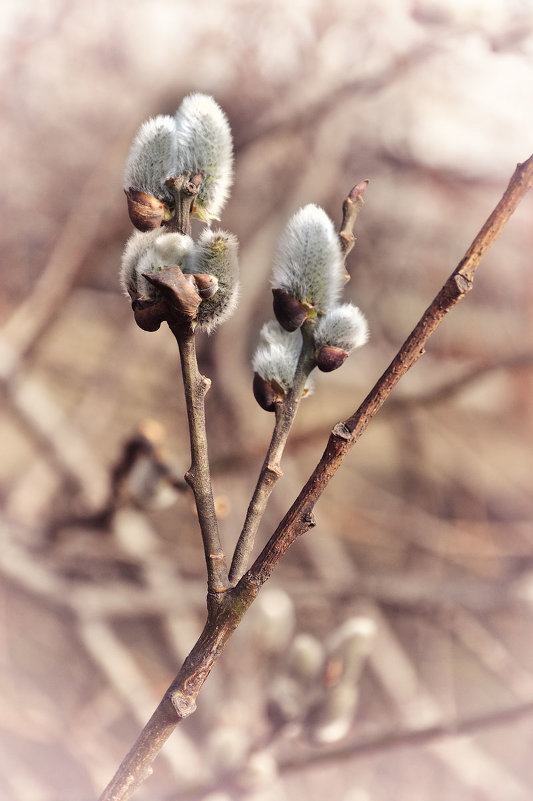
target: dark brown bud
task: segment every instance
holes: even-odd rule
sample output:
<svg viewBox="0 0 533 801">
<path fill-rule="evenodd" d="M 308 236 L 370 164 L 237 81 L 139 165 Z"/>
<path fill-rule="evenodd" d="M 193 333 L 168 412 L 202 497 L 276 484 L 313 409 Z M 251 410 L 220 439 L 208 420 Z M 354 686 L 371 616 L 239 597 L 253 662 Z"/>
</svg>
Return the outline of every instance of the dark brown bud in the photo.
<svg viewBox="0 0 533 801">
<path fill-rule="evenodd" d="M 330 372 L 340 367 L 349 355 L 346 351 L 340 348 L 332 346 L 323 346 L 318 351 L 316 355 L 317 363 L 317 367 L 324 372 Z"/>
<path fill-rule="evenodd" d="M 129 216 L 132 223 L 139 231 L 146 232 L 152 230 L 160 226 L 162 222 L 170 219 L 171 215 L 167 206 L 161 201 L 153 196 L 136 189 L 131 188 L 125 191 L 127 199 Z"/>
<path fill-rule="evenodd" d="M 207 299 L 212 297 L 217 292 L 219 284 L 218 279 L 215 275 L 207 274 L 193 274 L 192 277 L 194 280 L 198 292 L 203 299 Z"/>
<path fill-rule="evenodd" d="M 168 306 L 164 300 L 157 301 L 137 299 L 132 299 L 132 307 L 136 323 L 143 330 L 152 332 L 159 330 L 161 323 L 168 317 Z"/>
<path fill-rule="evenodd" d="M 178 265 L 172 265 L 153 273 L 143 274 L 148 281 L 159 289 L 168 307 L 169 314 L 166 319 L 170 322 L 180 322 L 195 320 L 202 299 L 197 290 L 192 275 L 184 275 Z"/>
<path fill-rule="evenodd" d="M 281 326 L 287 331 L 292 332 L 298 329 L 304 323 L 308 316 L 308 308 L 292 295 L 286 291 L 280 288 L 273 288 L 273 308 L 276 317 Z"/>
<path fill-rule="evenodd" d="M 256 400 L 263 409 L 267 411 L 275 411 L 275 403 L 278 396 L 270 384 L 257 373 L 254 373 L 253 384 L 253 393 Z"/>
</svg>

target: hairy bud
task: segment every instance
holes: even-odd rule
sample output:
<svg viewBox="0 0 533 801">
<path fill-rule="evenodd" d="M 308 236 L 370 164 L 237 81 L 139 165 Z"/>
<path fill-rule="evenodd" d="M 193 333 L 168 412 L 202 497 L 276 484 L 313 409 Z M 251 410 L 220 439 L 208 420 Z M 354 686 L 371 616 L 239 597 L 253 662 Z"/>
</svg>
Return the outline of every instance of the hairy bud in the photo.
<svg viewBox="0 0 533 801">
<path fill-rule="evenodd" d="M 126 164 L 124 176 L 124 188 L 127 194 L 132 190 L 136 190 L 166 203 L 172 200 L 172 196 L 165 184 L 166 179 L 175 173 L 177 154 L 177 138 L 176 125 L 174 119 L 167 115 L 160 115 L 144 122 L 140 128 L 132 144 Z"/>
<path fill-rule="evenodd" d="M 343 259 L 337 234 L 331 221 L 324 210 L 310 203 L 297 212 L 290 220 L 281 238 L 274 266 L 272 282 L 274 289 L 280 289 L 309 308 L 308 316 L 323 313 L 334 305 L 342 289 L 344 282 L 344 274 Z"/>
<path fill-rule="evenodd" d="M 189 172 L 203 175 L 193 209 L 201 219 L 207 220 L 217 218 L 228 197 L 233 177 L 232 167 L 233 159 L 232 137 L 227 117 L 213 98 L 205 94 L 193 93 L 184 98 L 174 118 L 177 135 L 177 159 L 175 173 Z"/>
<path fill-rule="evenodd" d="M 286 332 L 276 321 L 270 321 L 263 326 L 260 333 L 260 340 L 253 357 L 252 363 L 255 374 L 254 381 L 254 395 L 259 404 L 268 411 L 274 411 L 275 403 L 283 399 L 292 387 L 295 373 L 301 349 L 302 341 L 300 334 Z M 311 387 L 309 377 L 305 387 L 304 394 L 309 394 Z"/>
<path fill-rule="evenodd" d="M 316 353 L 317 368 L 323 372 L 330 372 L 341 367 L 348 356 L 348 352 L 340 348 L 329 346 L 322 346 Z"/>
<path fill-rule="evenodd" d="M 206 228 L 202 233 L 194 250 L 188 253 L 183 265 L 184 273 L 195 274 L 198 290 L 203 299 L 196 318 L 199 329 L 210 333 L 233 314 L 237 304 L 239 291 L 238 270 L 238 241 L 234 235 L 220 230 L 213 231 Z"/>
<path fill-rule="evenodd" d="M 176 233 L 163 234 L 158 229 L 144 234 L 134 232 L 127 242 L 122 259 L 120 279 L 123 290 L 129 295 L 137 324 L 145 330 L 156 331 L 163 320 L 167 319 L 168 305 L 160 286 L 156 286 L 150 278 L 169 266 L 182 264 L 186 256 L 194 247 L 191 237 Z"/>
<path fill-rule="evenodd" d="M 320 370 L 328 372 L 341 366 L 351 351 L 365 344 L 368 339 L 368 326 L 365 318 L 359 308 L 349 303 L 334 307 L 319 319 L 314 334 L 314 338 L 317 349 L 317 365 Z"/>
<path fill-rule="evenodd" d="M 273 288 L 273 306 L 275 317 L 285 330 L 291 332 L 296 331 L 306 321 L 308 314 L 308 307 L 307 307 L 286 291 L 280 288 Z"/>
</svg>

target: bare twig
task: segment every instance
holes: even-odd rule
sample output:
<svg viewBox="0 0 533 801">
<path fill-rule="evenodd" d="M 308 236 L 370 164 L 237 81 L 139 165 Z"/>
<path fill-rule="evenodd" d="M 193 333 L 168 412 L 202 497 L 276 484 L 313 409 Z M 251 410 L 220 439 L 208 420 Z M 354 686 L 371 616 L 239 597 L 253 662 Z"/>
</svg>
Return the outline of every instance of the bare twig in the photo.
<svg viewBox="0 0 533 801">
<path fill-rule="evenodd" d="M 525 352 L 505 357 L 476 367 L 464 374 L 440 386 L 423 393 L 406 397 L 396 398 L 387 406 L 387 413 L 403 412 L 409 409 L 423 406 L 427 406 L 448 400 L 458 394 L 466 387 L 499 370 L 517 370 L 529 368 L 533 365 L 533 352 Z"/>
<path fill-rule="evenodd" d="M 482 257 L 495 240 L 533 181 L 533 155 L 524 164 L 518 165 L 506 191 L 460 263 L 427 310 L 387 369 L 356 412 L 333 429 L 323 456 L 300 494 L 256 561 L 235 587 L 220 595 L 219 604 L 210 606 L 207 622 L 199 639 L 148 723 L 101 797 L 101 801 L 126 801 L 150 772 L 151 764 L 177 724 L 194 711 L 198 693 L 226 643 L 263 584 L 294 541 L 314 525 L 312 512 L 316 502 L 345 457 L 357 441 L 399 380 L 423 353 L 425 344 L 446 314 L 471 289 L 475 271 Z"/>
<path fill-rule="evenodd" d="M 190 325 L 170 327 L 179 345 L 189 427 L 191 451 L 191 466 L 185 477 L 194 494 L 203 541 L 208 574 L 208 593 L 220 593 L 228 588 L 228 575 L 225 559 L 220 540 L 211 484 L 206 435 L 204 398 L 211 384 L 210 380 L 200 374 L 197 363 L 194 332 Z"/>
</svg>

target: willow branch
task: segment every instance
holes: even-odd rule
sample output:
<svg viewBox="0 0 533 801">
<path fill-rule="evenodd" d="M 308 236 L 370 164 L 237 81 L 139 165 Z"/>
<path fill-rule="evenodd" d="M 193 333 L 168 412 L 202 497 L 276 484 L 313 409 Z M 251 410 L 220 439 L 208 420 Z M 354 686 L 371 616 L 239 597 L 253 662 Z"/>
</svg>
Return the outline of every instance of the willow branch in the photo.
<svg viewBox="0 0 533 801">
<path fill-rule="evenodd" d="M 197 363 L 194 332 L 189 324 L 185 326 L 170 326 L 179 346 L 189 428 L 191 453 L 191 466 L 184 477 L 194 493 L 203 542 L 208 574 L 208 589 L 210 593 L 222 593 L 228 586 L 228 578 L 225 557 L 222 549 L 215 510 L 210 474 L 205 419 L 205 397 L 210 387 L 211 381 L 200 374 Z"/>
<path fill-rule="evenodd" d="M 314 323 L 309 321 L 302 326 L 303 345 L 295 374 L 293 387 L 283 403 L 278 403 L 275 410 L 276 420 L 271 440 L 246 516 L 244 525 L 236 546 L 230 571 L 230 583 L 234 586 L 246 570 L 254 544 L 256 533 L 274 487 L 283 474 L 280 465 L 285 446 L 296 415 L 308 375 L 317 364 L 314 357 L 313 334 Z M 353 228 L 359 212 L 364 204 L 364 194 L 369 182 L 366 178 L 354 186 L 344 201 L 342 208 L 343 215 L 339 235 L 341 250 L 345 260 L 355 243 L 356 239 Z M 346 280 L 350 280 L 347 273 Z"/>
<path fill-rule="evenodd" d="M 533 154 L 526 162 L 518 165 L 501 199 L 473 241 L 463 258 L 444 285 L 404 343 L 395 357 L 357 410 L 348 418 L 334 427 L 320 461 L 292 506 L 253 565 L 243 578 L 241 583 L 260 586 L 269 578 L 274 568 L 297 538 L 315 525 L 313 511 L 315 504 L 344 459 L 362 435 L 397 383 L 424 353 L 427 341 L 450 310 L 471 290 L 476 270 L 485 254 L 497 238 L 531 185 L 533 178 Z"/>
<path fill-rule="evenodd" d="M 251 500 L 247 512 L 243 528 L 238 540 L 233 557 L 229 577 L 231 585 L 236 584 L 247 567 L 254 544 L 256 533 L 270 497 L 276 483 L 283 475 L 280 465 L 285 446 L 303 394 L 306 381 L 315 364 L 313 337 L 314 321 L 307 321 L 302 327 L 302 348 L 295 374 L 293 386 L 285 399 L 276 405 L 275 411 L 276 419 L 271 441 Z"/>
<path fill-rule="evenodd" d="M 145 728 L 101 797 L 100 801 L 126 801 L 151 771 L 151 764 L 177 724 L 194 711 L 198 693 L 232 633 L 255 598 L 261 586 L 298 536 L 315 524 L 312 514 L 314 505 L 347 454 L 357 441 L 399 380 L 424 352 L 425 344 L 445 315 L 471 289 L 475 271 L 485 253 L 496 239 L 533 181 L 533 155 L 527 162 L 518 166 L 505 193 L 458 266 L 427 310 L 387 369 L 355 413 L 334 428 L 322 457 L 297 499 L 253 565 L 234 588 L 221 593 L 219 605 L 211 604 L 206 625 L 198 641 Z M 189 357 L 194 344 L 188 342 L 184 348 Z M 205 384 L 202 393 L 202 421 L 203 417 L 203 396 L 208 388 Z M 191 380 L 196 371 L 190 367 L 191 373 L 187 380 Z M 207 380 L 198 375 L 202 383 Z"/>
</svg>

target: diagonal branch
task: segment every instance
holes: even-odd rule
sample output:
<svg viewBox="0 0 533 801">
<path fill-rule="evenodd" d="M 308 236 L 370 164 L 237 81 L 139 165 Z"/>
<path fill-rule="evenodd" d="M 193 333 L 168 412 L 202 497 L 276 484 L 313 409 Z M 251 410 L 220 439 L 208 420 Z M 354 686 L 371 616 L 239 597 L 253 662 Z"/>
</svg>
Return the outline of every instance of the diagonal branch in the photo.
<svg viewBox="0 0 533 801">
<path fill-rule="evenodd" d="M 398 353 L 354 414 L 334 427 L 323 455 L 301 492 L 256 561 L 242 579 L 242 583 L 261 586 L 270 576 L 274 568 L 297 537 L 309 530 L 315 524 L 312 512 L 318 499 L 348 453 L 358 440 L 400 379 L 424 353 L 426 343 L 445 316 L 472 288 L 475 272 L 482 258 L 500 234 L 508 220 L 530 187 L 533 180 L 533 154 L 526 162 L 518 165 L 503 196 L 473 241 L 462 260 L 444 285 L 400 349 Z"/>
</svg>

